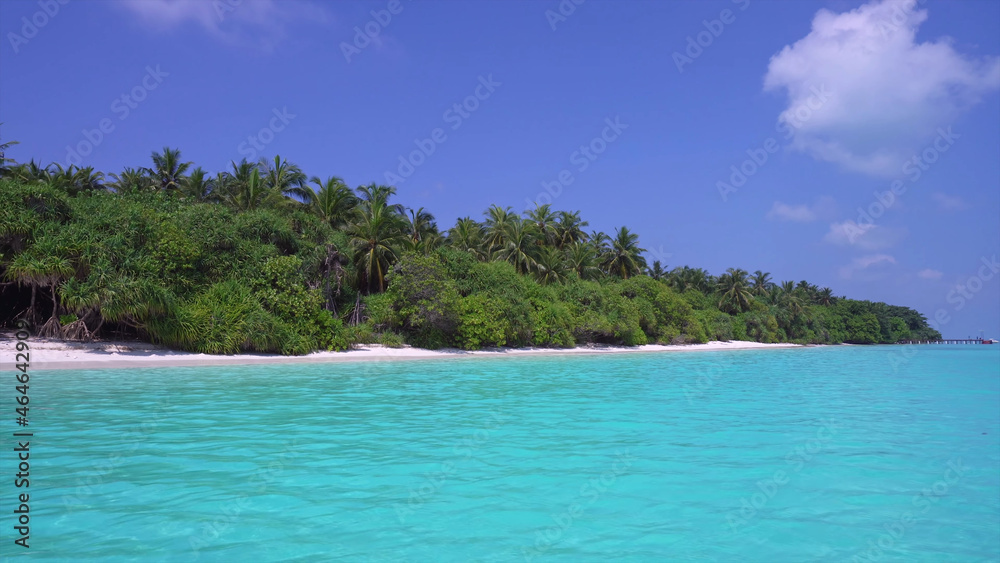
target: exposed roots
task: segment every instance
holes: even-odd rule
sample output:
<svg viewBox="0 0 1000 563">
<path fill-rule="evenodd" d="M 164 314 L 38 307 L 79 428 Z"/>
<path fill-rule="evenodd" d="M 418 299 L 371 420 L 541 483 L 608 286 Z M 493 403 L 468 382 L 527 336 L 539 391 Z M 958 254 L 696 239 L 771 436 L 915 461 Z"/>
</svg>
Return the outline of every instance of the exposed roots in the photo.
<svg viewBox="0 0 1000 563">
<path fill-rule="evenodd" d="M 62 334 L 62 328 L 58 318 L 56 317 L 52 317 L 38 329 L 38 336 L 42 338 L 59 338 Z"/>
<path fill-rule="evenodd" d="M 89 341 L 92 339 L 93 335 L 82 319 L 80 319 L 62 327 L 61 332 L 63 338 L 68 340 L 85 341 Z"/>
</svg>

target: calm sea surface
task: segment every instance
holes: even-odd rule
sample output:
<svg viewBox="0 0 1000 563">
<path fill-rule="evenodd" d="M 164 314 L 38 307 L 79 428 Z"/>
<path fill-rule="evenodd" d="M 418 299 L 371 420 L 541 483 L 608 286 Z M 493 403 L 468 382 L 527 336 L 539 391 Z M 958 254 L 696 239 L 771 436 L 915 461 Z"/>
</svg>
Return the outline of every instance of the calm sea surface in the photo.
<svg viewBox="0 0 1000 563">
<path fill-rule="evenodd" d="M 960 346 L 860 347 L 532 358 L 475 358 L 439 361 L 35 372 L 31 380 L 31 561 L 764 561 L 997 561 L 1000 557 L 1000 346 Z M 0 525 L 1 553 L 19 561 L 22 549 L 13 545 L 11 432 L 18 430 L 5 406 Z"/>
</svg>

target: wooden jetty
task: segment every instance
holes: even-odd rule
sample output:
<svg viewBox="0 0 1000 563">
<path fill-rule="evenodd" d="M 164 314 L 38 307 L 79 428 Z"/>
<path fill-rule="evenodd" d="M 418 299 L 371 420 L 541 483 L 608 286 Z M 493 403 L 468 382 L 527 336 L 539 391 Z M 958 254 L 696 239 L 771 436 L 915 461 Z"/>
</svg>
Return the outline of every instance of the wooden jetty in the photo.
<svg viewBox="0 0 1000 563">
<path fill-rule="evenodd" d="M 950 339 L 928 340 L 904 340 L 899 342 L 899 344 L 980 344 L 984 343 L 984 338 L 975 338 L 973 339 Z M 988 341 L 985 343 L 992 343 L 992 341 Z"/>
</svg>

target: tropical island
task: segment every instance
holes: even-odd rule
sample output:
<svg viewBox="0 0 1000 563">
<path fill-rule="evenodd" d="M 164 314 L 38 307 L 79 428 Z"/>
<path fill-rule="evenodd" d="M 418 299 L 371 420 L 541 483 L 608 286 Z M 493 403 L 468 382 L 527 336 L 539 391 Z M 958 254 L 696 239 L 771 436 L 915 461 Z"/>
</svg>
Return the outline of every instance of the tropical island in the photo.
<svg viewBox="0 0 1000 563">
<path fill-rule="evenodd" d="M 732 268 L 718 275 L 687 266 L 670 269 L 659 261 L 647 262 L 637 234 L 622 226 L 611 234 L 589 231 L 580 213 L 539 205 L 520 216 L 509 207 L 491 206 L 479 220 L 467 216 L 441 231 L 430 211 L 394 204 L 395 188 L 374 183 L 352 189 L 339 177 L 311 177 L 283 158 L 233 162 L 229 170 L 214 174 L 183 160 L 178 149 L 154 151 L 150 165 L 106 175 L 92 168 L 3 161 L 0 171 L 0 322 L 27 319 L 40 337 L 68 339 L 133 338 L 187 351 L 214 354 L 253 352 L 299 355 L 319 350 L 343 350 L 362 344 L 476 350 L 489 347 L 572 347 L 590 344 L 623 345 L 704 343 L 711 340 L 809 344 L 870 344 L 941 338 L 918 311 L 905 307 L 834 296 L 832 290 L 801 281 L 775 282 L 770 273 Z"/>
</svg>

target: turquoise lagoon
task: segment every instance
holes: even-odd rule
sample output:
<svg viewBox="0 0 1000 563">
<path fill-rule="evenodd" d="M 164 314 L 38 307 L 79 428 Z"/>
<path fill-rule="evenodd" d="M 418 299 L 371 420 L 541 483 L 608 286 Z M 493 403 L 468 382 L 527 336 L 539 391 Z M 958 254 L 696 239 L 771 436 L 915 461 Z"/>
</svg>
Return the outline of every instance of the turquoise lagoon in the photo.
<svg viewBox="0 0 1000 563">
<path fill-rule="evenodd" d="M 885 346 L 746 351 L 489 358 L 252 366 L 35 372 L 31 380 L 31 553 L 12 545 L 12 453 L 3 454 L 2 553 L 14 560 L 52 561 L 760 561 L 997 561 L 1000 556 L 1000 346 Z M 5 414 L 6 436 L 17 429 Z"/>
</svg>

